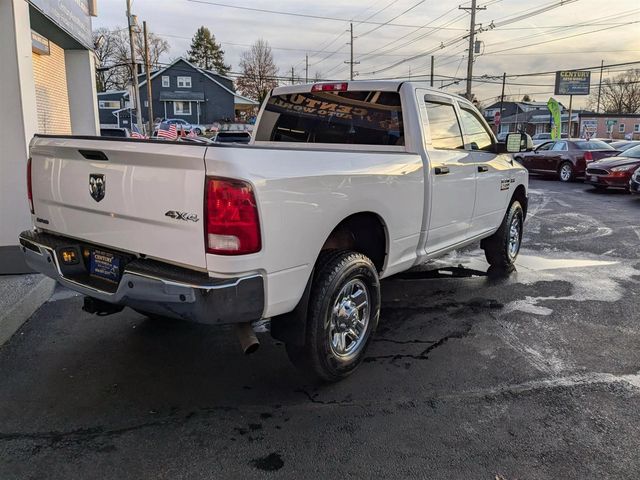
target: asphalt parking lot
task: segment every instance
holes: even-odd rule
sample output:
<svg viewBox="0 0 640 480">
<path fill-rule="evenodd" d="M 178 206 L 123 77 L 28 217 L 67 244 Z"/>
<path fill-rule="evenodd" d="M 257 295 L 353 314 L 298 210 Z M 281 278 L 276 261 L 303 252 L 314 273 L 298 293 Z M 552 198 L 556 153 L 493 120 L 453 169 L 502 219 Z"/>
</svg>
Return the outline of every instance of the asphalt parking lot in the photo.
<svg viewBox="0 0 640 480">
<path fill-rule="evenodd" d="M 340 384 L 324 386 L 310 384 L 289 364 L 283 346 L 264 335 L 261 349 L 251 357 L 243 357 L 232 331 L 183 323 L 150 321 L 130 310 L 110 317 L 94 317 L 80 311 L 81 299 L 59 292 L 0 350 L 0 478 L 145 478 L 168 479 L 229 478 L 450 478 L 497 479 L 638 478 L 640 462 L 640 198 L 614 192 L 600 193 L 581 183 L 565 185 L 553 180 L 532 179 L 524 245 L 516 271 L 507 278 L 490 277 L 480 249 L 454 253 L 421 269 L 383 281 L 383 309 L 378 333 L 359 372 Z"/>
</svg>

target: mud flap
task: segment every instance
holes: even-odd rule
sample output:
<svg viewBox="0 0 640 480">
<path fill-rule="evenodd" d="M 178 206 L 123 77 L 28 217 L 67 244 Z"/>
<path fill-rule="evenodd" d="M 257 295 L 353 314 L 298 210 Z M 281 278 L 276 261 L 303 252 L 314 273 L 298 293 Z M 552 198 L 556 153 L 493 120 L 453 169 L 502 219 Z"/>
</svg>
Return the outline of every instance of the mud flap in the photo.
<svg viewBox="0 0 640 480">
<path fill-rule="evenodd" d="M 315 269 L 311 274 L 308 280 L 302 297 L 298 304 L 293 311 L 271 318 L 271 335 L 274 339 L 279 340 L 287 344 L 291 344 L 299 346 L 304 346 L 306 339 L 306 332 L 308 309 L 311 287 L 315 274 Z"/>
</svg>

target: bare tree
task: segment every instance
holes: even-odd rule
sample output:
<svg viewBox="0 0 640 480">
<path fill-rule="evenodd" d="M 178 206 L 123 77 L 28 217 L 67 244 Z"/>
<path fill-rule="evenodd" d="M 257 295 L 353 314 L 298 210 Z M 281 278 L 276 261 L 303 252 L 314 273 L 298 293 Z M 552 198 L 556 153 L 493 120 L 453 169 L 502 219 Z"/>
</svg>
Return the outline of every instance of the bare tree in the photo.
<svg viewBox="0 0 640 480">
<path fill-rule="evenodd" d="M 262 102 L 272 88 L 278 86 L 278 69 L 274 61 L 272 51 L 267 41 L 259 38 L 252 46 L 249 50 L 244 52 L 241 57 L 240 66 L 242 73 L 237 82 L 238 89 L 245 95 L 260 102 Z"/>
<path fill-rule="evenodd" d="M 93 40 L 97 63 L 96 80 L 98 91 L 120 90 L 125 88 L 131 77 L 130 66 L 130 49 L 127 29 L 115 29 L 99 28 L 93 32 Z M 155 34 L 149 32 L 149 53 L 151 66 L 157 69 L 160 65 L 160 57 L 169 51 L 170 47 L 168 42 Z M 144 65 L 144 39 L 142 33 L 136 33 L 136 59 L 139 65 Z"/>
<path fill-rule="evenodd" d="M 640 69 L 631 69 L 610 79 L 605 79 L 602 84 L 600 99 L 601 110 L 607 113 L 613 113 L 630 114 L 640 112 Z M 597 88 L 592 90 L 588 103 L 590 108 L 597 109 L 597 101 L 598 93 Z"/>
</svg>

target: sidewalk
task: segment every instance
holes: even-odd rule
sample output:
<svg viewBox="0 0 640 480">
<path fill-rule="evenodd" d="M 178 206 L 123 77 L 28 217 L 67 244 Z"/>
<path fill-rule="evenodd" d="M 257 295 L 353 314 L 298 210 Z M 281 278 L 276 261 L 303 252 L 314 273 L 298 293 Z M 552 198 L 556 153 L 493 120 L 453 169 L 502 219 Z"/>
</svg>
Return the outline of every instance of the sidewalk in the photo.
<svg viewBox="0 0 640 480">
<path fill-rule="evenodd" d="M 55 281 L 42 275 L 36 274 L 12 275 L 0 276 L 0 346 L 4 344 L 41 305 L 48 300 L 54 290 Z"/>
</svg>

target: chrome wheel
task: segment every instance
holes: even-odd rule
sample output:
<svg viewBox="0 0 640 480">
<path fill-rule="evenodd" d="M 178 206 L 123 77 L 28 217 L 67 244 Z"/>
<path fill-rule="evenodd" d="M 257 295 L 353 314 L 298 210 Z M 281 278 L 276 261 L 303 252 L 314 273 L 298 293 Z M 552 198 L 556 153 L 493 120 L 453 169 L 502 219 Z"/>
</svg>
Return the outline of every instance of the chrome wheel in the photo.
<svg viewBox="0 0 640 480">
<path fill-rule="evenodd" d="M 517 255 L 519 251 L 521 240 L 521 224 L 519 216 L 515 215 L 512 220 L 510 226 L 509 231 L 508 250 L 508 254 L 511 260 L 514 260 Z"/>
<path fill-rule="evenodd" d="M 342 358 L 354 356 L 363 344 L 366 338 L 370 318 L 369 293 L 365 284 L 359 279 L 353 279 L 344 285 L 337 296 L 331 312 L 329 331 L 329 340 L 332 352 L 337 356 Z"/>
<path fill-rule="evenodd" d="M 572 173 L 572 169 L 570 165 L 569 164 L 565 164 L 561 167 L 560 174 L 560 178 L 563 182 L 567 182 L 571 179 Z"/>
</svg>

